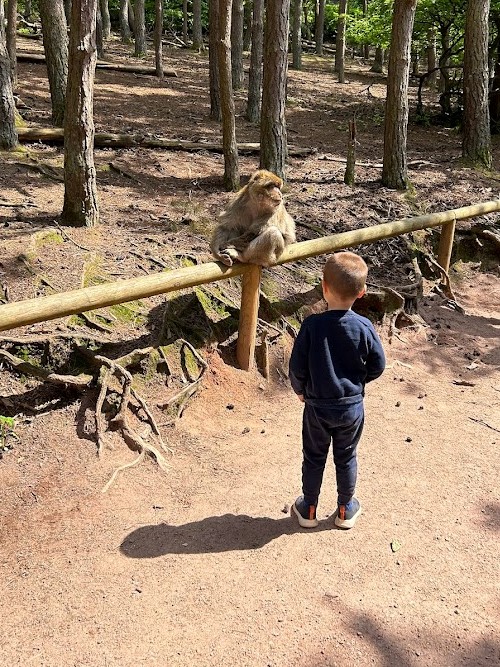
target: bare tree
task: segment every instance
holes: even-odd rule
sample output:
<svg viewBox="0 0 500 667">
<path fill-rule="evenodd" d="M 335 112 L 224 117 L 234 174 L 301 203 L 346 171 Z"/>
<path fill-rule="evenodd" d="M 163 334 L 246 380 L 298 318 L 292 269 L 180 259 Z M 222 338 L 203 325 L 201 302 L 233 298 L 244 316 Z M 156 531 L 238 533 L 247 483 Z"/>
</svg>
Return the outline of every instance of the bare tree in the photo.
<svg viewBox="0 0 500 667">
<path fill-rule="evenodd" d="M 163 25 L 163 0 L 155 0 L 155 23 L 154 36 L 155 58 L 156 75 L 160 80 L 163 79 L 163 52 L 162 47 Z"/>
<path fill-rule="evenodd" d="M 384 152 L 382 178 L 382 182 L 385 186 L 396 189 L 407 189 L 408 183 L 406 145 L 407 141 L 408 109 L 408 90 L 411 53 L 411 42 L 414 19 L 417 0 L 395 0 L 393 14 L 391 40 L 388 68 L 387 93 L 385 112 L 384 141 Z"/>
<path fill-rule="evenodd" d="M 363 47 L 363 57 L 367 60 L 369 59 L 370 55 L 370 45 L 368 44 L 364 44 Z M 367 17 L 366 16 L 368 12 L 368 0 L 363 0 L 363 16 Z"/>
<path fill-rule="evenodd" d="M 3 0 L 0 0 L 0 149 L 9 150 L 15 149 L 18 145 L 18 136 L 15 121 L 15 106 L 13 94 L 9 56 L 7 51 L 5 30 L 4 25 L 4 5 Z"/>
<path fill-rule="evenodd" d="M 264 57 L 262 102 L 260 152 L 260 166 L 273 172 L 284 179 L 287 156 L 287 138 L 285 114 L 287 73 L 288 69 L 288 39 L 290 0 L 277 0 L 267 5 L 266 22 L 264 36 Z"/>
<path fill-rule="evenodd" d="M 93 90 L 96 61 L 96 28 L 97 0 L 72 0 L 72 9 L 70 31 L 68 84 L 67 91 L 67 104 L 64 127 L 64 200 L 62 219 L 67 225 L 82 226 L 92 226 L 98 223 L 99 218 L 94 151 Z"/>
<path fill-rule="evenodd" d="M 244 5 L 243 0 L 233 0 L 232 5 L 231 38 L 231 53 L 232 75 L 233 90 L 239 90 L 243 84 L 243 39 L 244 17 Z"/>
<path fill-rule="evenodd" d="M 39 0 L 39 7 L 42 25 L 43 43 L 47 67 L 51 99 L 52 115 L 52 122 L 55 126 L 62 127 L 64 122 L 65 110 L 65 103 L 68 69 L 68 45 L 66 17 L 63 0 Z"/>
<path fill-rule="evenodd" d="M 137 57 L 141 57 L 147 54 L 147 50 L 145 20 L 145 0 L 136 0 L 134 10 L 134 14 L 135 18 L 134 25 L 135 49 L 134 55 Z"/>
<path fill-rule="evenodd" d="M 119 9 L 119 17 L 120 29 L 121 41 L 128 44 L 131 40 L 132 34 L 129 26 L 128 13 L 128 0 L 120 0 Z"/>
<path fill-rule="evenodd" d="M 302 0 L 293 0 L 293 9 L 292 16 L 293 14 L 292 29 L 292 68 L 298 70 L 302 70 L 302 37 L 301 33 L 302 17 L 302 9 L 303 5 Z"/>
<path fill-rule="evenodd" d="M 11 75 L 13 88 L 15 89 L 17 85 L 17 0 L 7 0 L 7 49 L 9 56 L 11 68 Z"/>
<path fill-rule="evenodd" d="M 243 52 L 249 52 L 251 48 L 252 32 L 252 20 L 253 4 L 252 0 L 245 0 L 244 5 L 244 25 L 243 48 Z"/>
<path fill-rule="evenodd" d="M 240 182 L 235 127 L 235 114 L 234 99 L 232 87 L 231 58 L 231 26 L 232 0 L 220 0 L 219 7 L 219 30 L 218 59 L 222 120 L 222 126 L 224 161 L 225 165 L 224 180 L 225 187 L 229 190 L 238 190 Z"/>
<path fill-rule="evenodd" d="M 323 55 L 324 26 L 325 18 L 325 0 L 316 0 L 315 11 L 315 43 L 316 47 L 315 51 L 317 55 Z"/>
<path fill-rule="evenodd" d="M 339 83 L 345 83 L 345 40 L 346 24 L 347 0 L 339 0 L 339 14 L 337 26 L 336 46 L 335 55 L 335 63 L 334 70 L 338 73 Z"/>
<path fill-rule="evenodd" d="M 221 121 L 221 111 L 220 88 L 218 64 L 219 20 L 219 0 L 209 0 L 209 78 L 210 100 L 210 117 L 215 120 Z"/>
<path fill-rule="evenodd" d="M 435 29 L 431 28 L 428 32 L 427 59 L 427 71 L 432 73 L 427 77 L 427 85 L 432 88 L 435 88 L 437 80 L 437 71 L 436 66 L 437 60 L 436 37 Z"/>
<path fill-rule="evenodd" d="M 369 71 L 377 73 L 383 73 L 384 57 L 384 49 L 378 45 L 375 50 L 375 56 L 373 64 Z"/>
<path fill-rule="evenodd" d="M 185 45 L 187 45 L 188 39 L 188 0 L 183 0 L 183 15 L 182 38 Z"/>
<path fill-rule="evenodd" d="M 103 40 L 108 41 L 111 36 L 111 23 L 109 9 L 109 3 L 108 5 L 109 0 L 100 0 L 100 7 L 102 19 Z"/>
<path fill-rule="evenodd" d="M 463 157 L 477 164 L 490 168 L 492 164 L 490 126 L 488 99 L 489 70 L 488 65 L 488 24 L 490 0 L 468 0 L 466 15 L 466 22 L 464 48 L 464 113 L 462 153 Z"/>
<path fill-rule="evenodd" d="M 201 51 L 203 49 L 202 26 L 201 0 L 193 0 L 192 3 L 193 18 L 192 37 L 192 46 L 193 50 Z"/>
<path fill-rule="evenodd" d="M 261 107 L 261 97 L 263 70 L 263 38 L 264 0 L 253 0 L 252 40 L 249 73 L 248 96 L 246 118 L 251 122 L 256 123 L 260 123 Z"/>
</svg>

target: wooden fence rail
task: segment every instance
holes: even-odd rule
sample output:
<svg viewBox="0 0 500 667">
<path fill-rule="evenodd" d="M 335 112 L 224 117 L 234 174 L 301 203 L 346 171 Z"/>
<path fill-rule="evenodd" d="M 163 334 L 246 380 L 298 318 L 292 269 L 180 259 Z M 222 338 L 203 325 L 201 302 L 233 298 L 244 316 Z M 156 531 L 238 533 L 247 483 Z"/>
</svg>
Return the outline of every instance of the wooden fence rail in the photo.
<svg viewBox="0 0 500 667">
<path fill-rule="evenodd" d="M 10 303 L 0 306 L 0 331 L 58 318 L 154 295 L 169 292 L 243 275 L 237 351 L 237 357 L 240 367 L 247 371 L 253 365 L 256 337 L 261 271 L 261 267 L 245 264 L 239 264 L 229 267 L 213 262 L 137 278 L 133 278 L 33 299 Z M 290 262 L 380 240 L 423 229 L 443 226 L 438 253 L 438 262 L 448 272 L 456 221 L 500 211 L 500 200 L 497 200 L 427 215 L 391 222 L 293 244 L 287 247 L 279 259 L 278 264 Z"/>
</svg>

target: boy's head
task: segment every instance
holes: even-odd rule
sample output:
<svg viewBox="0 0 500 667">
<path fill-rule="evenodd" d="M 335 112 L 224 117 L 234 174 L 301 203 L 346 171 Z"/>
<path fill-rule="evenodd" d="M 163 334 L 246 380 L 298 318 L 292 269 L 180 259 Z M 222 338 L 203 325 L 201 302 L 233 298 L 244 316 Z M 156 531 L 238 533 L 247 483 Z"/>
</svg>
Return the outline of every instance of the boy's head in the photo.
<svg viewBox="0 0 500 667">
<path fill-rule="evenodd" d="M 353 302 L 365 293 L 366 281 L 368 272 L 368 268 L 364 260 L 359 256 L 352 252 L 341 252 L 329 256 L 324 267 L 323 274 L 323 288 L 325 295 L 325 299 L 327 294 L 334 295 L 346 302 L 350 301 Z"/>
</svg>

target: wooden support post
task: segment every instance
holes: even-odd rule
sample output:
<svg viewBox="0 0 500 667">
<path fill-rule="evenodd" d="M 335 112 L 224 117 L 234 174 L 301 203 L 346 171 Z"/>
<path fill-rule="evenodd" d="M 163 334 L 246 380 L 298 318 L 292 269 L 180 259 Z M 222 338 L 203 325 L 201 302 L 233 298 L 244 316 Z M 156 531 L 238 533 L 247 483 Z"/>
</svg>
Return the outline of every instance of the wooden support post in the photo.
<svg viewBox="0 0 500 667">
<path fill-rule="evenodd" d="M 442 225 L 438 251 L 438 264 L 448 273 L 449 271 L 450 263 L 452 252 L 455 228 L 456 226 L 456 219 L 453 219 L 452 221 Z"/>
<path fill-rule="evenodd" d="M 240 311 L 236 357 L 240 368 L 246 371 L 250 370 L 254 364 L 255 350 L 257 327 L 262 267 L 254 265 L 242 277 L 242 289 Z"/>
</svg>

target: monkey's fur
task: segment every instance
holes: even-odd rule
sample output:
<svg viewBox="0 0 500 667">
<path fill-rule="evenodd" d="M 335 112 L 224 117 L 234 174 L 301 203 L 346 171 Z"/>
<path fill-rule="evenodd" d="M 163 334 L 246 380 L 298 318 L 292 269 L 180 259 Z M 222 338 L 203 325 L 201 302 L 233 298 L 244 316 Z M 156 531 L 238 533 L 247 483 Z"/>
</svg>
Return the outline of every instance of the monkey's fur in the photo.
<svg viewBox="0 0 500 667">
<path fill-rule="evenodd" d="M 230 267 L 235 261 L 267 266 L 275 263 L 288 244 L 295 242 L 295 225 L 293 219 L 286 211 L 281 191 L 284 182 L 277 176 L 267 170 L 258 170 L 252 175 L 248 184 L 241 189 L 227 208 L 220 216 L 220 221 L 214 232 L 210 247 L 215 258 Z"/>
</svg>

